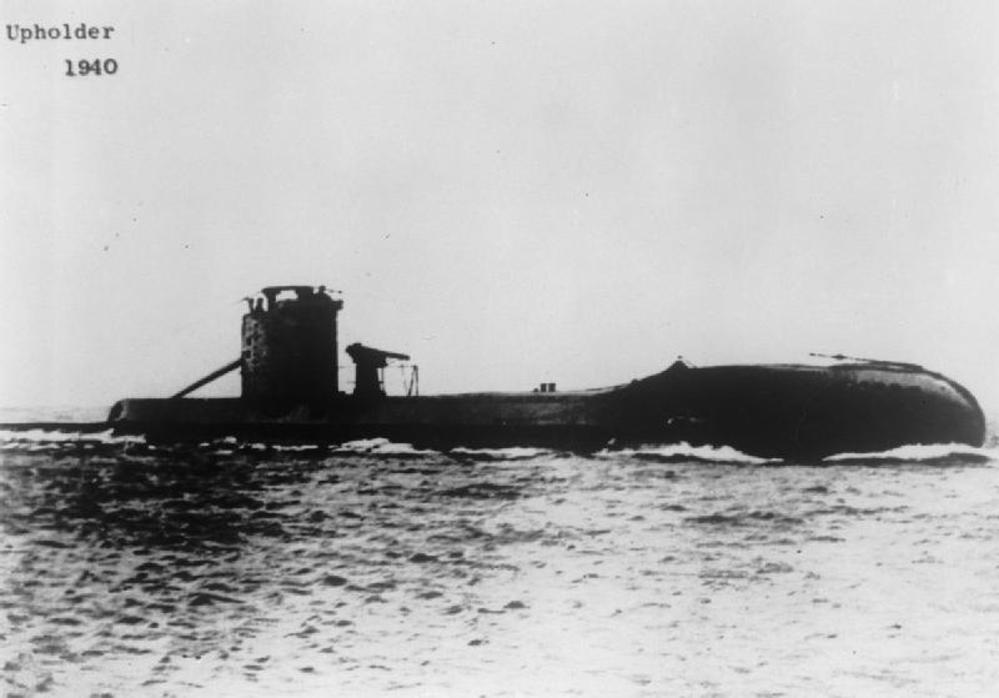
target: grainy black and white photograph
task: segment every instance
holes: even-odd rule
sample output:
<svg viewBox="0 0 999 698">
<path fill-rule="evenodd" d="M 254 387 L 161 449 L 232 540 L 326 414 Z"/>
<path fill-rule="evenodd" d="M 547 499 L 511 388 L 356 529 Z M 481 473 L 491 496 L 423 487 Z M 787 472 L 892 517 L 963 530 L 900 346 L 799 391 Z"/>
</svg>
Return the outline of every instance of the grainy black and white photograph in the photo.
<svg viewBox="0 0 999 698">
<path fill-rule="evenodd" d="M 0 615 L 0 695 L 105 698 L 291 696 L 506 697 L 977 697 L 999 687 L 999 253 L 999 6 L 989 0 L 504 1 L 0 0 Z"/>
</svg>

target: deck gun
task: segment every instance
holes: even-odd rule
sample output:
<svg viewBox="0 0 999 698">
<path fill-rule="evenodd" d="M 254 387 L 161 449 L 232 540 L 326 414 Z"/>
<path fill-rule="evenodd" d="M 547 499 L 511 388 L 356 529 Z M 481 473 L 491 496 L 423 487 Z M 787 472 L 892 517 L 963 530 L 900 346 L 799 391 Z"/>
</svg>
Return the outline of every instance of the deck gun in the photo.
<svg viewBox="0 0 999 698">
<path fill-rule="evenodd" d="M 401 360 L 406 361 L 410 359 L 409 355 L 364 346 L 358 342 L 346 347 L 345 351 L 355 363 L 355 378 L 354 395 L 361 396 L 381 396 L 385 394 L 379 374 L 379 370 L 387 366 L 388 360 Z"/>
</svg>

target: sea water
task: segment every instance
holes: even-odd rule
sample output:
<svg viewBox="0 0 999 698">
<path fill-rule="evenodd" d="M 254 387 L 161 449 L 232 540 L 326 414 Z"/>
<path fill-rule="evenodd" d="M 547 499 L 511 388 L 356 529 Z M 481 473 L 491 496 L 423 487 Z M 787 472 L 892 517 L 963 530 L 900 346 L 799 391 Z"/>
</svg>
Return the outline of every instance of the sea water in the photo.
<svg viewBox="0 0 999 698">
<path fill-rule="evenodd" d="M 579 455 L 533 449 L 424 451 L 375 439 L 329 447 L 295 443 L 279 447 L 228 438 L 200 444 L 154 445 L 133 437 L 38 430 L 0 432 L 0 695 L 147 696 L 965 696 L 994 695 L 999 677 L 999 451 L 955 446 L 910 447 L 879 455 L 847 455 L 816 465 L 763 461 L 731 450 L 675 446 Z"/>
</svg>

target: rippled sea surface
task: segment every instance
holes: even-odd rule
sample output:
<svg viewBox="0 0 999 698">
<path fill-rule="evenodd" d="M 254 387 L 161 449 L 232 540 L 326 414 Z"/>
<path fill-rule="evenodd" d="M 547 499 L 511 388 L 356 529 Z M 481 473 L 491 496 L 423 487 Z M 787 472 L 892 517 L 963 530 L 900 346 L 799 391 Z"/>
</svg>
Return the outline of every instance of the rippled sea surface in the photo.
<svg viewBox="0 0 999 698">
<path fill-rule="evenodd" d="M 197 445 L 155 447 L 139 440 L 52 432 L 0 433 L 0 694 L 96 696 L 269 696 L 273 695 L 514 696 L 985 696 L 999 687 L 999 472 L 993 451 L 924 446 L 811 466 L 760 462 L 732 452 L 681 447 L 603 453 L 588 457 L 535 450 L 425 452 L 377 441 L 326 447 L 276 448 L 227 440 Z"/>
</svg>

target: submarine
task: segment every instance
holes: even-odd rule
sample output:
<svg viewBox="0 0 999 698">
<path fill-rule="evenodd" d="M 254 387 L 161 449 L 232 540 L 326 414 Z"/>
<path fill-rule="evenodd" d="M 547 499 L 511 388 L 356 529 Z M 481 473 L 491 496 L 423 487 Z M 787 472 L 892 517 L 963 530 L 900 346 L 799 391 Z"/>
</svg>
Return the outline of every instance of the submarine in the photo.
<svg viewBox="0 0 999 698">
<path fill-rule="evenodd" d="M 382 373 L 390 363 L 410 361 L 408 355 L 354 343 L 344 348 L 354 365 L 355 378 L 352 392 L 341 391 L 339 384 L 338 314 L 344 303 L 321 286 L 268 286 L 246 300 L 248 307 L 242 318 L 240 357 L 167 398 L 127 398 L 114 403 L 106 420 L 116 434 L 143 434 L 152 439 L 180 440 L 227 436 L 267 440 L 302 439 L 329 444 L 378 436 L 427 448 L 537 446 L 589 452 L 611 447 L 675 444 L 727 446 L 757 457 L 814 461 L 839 453 L 879 452 L 910 444 L 957 443 L 980 447 L 985 437 L 985 418 L 974 396 L 955 381 L 914 364 L 836 356 L 832 365 L 791 364 L 692 366 L 679 359 L 660 372 L 622 385 L 562 392 L 549 382 L 528 391 L 419 395 L 418 368 L 411 365 L 405 395 L 386 395 Z M 241 374 L 241 395 L 233 398 L 192 398 L 189 393 L 237 369 Z"/>
</svg>

